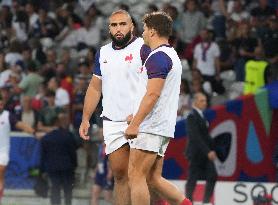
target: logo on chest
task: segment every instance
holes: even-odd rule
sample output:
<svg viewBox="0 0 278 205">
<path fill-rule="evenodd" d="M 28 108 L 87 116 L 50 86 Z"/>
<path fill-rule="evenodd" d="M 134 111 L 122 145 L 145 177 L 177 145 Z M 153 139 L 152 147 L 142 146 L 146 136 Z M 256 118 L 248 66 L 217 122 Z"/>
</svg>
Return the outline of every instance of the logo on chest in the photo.
<svg viewBox="0 0 278 205">
<path fill-rule="evenodd" d="M 130 55 L 125 57 L 125 61 L 128 61 L 130 64 L 133 59 L 133 57 L 131 53 Z"/>
</svg>

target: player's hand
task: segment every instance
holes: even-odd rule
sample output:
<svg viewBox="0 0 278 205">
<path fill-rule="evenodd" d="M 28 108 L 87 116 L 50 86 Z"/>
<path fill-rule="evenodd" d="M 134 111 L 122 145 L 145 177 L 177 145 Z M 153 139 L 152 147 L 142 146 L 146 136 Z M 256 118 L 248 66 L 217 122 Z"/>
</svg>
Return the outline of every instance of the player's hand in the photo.
<svg viewBox="0 0 278 205">
<path fill-rule="evenodd" d="M 85 140 L 89 140 L 88 130 L 89 130 L 90 125 L 89 121 L 82 121 L 79 129 L 79 133 L 81 138 Z"/>
<path fill-rule="evenodd" d="M 125 132 L 125 134 L 126 138 L 129 139 L 133 139 L 137 137 L 139 131 L 139 127 L 137 126 L 135 126 L 131 124 L 130 123 Z"/>
<path fill-rule="evenodd" d="M 210 151 L 208 154 L 208 159 L 212 161 L 214 161 L 217 157 L 216 152 L 214 151 Z"/>
<path fill-rule="evenodd" d="M 131 114 L 127 117 L 126 121 L 127 119 L 127 124 L 129 125 L 133 118 L 133 114 Z"/>
</svg>

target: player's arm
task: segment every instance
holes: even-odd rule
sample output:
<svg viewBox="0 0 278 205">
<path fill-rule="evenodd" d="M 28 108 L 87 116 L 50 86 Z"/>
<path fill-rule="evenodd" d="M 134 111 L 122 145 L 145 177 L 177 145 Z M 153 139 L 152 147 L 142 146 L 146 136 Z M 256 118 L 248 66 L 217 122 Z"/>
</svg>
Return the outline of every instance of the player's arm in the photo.
<svg viewBox="0 0 278 205">
<path fill-rule="evenodd" d="M 86 93 L 84 103 L 83 111 L 82 122 L 80 126 L 79 133 L 82 138 L 86 140 L 90 139 L 89 138 L 88 133 L 88 129 L 90 125 L 89 122 L 90 119 L 92 114 L 95 110 L 99 102 L 101 96 L 102 84 L 102 80 L 96 76 L 94 75 L 91 80 L 87 90 Z"/>
<path fill-rule="evenodd" d="M 94 112 L 99 102 L 101 96 L 102 86 L 102 79 L 101 81 L 102 76 L 101 72 L 99 58 L 100 60 L 100 51 L 98 51 L 95 56 L 95 64 L 93 72 L 94 74 L 90 82 L 85 96 L 84 103 L 83 111 L 82 120 L 79 130 L 80 137 L 86 140 L 88 140 L 89 139 L 88 132 L 90 125 L 89 121 L 93 112 Z"/>
<path fill-rule="evenodd" d="M 141 102 L 138 110 L 128 127 L 125 133 L 128 138 L 135 138 L 138 133 L 140 125 L 147 115 L 152 111 L 160 96 L 167 76 L 172 67 L 172 60 L 163 52 L 158 52 L 149 57 L 146 63 L 146 67 L 148 78 L 147 86 L 146 88 L 146 92 Z"/>
<path fill-rule="evenodd" d="M 159 78 L 151 78 L 153 79 L 149 79 L 147 85 L 147 89 L 146 93 L 143 98 L 140 104 L 138 112 L 136 114 L 130 124 L 130 125 L 137 126 L 139 127 L 142 122 L 145 118 L 152 110 L 160 96 L 165 82 L 165 79 Z"/>
<path fill-rule="evenodd" d="M 102 84 L 102 80 L 97 77 L 94 75 L 91 80 L 87 90 L 86 93 L 84 102 L 83 113 L 82 121 L 89 121 L 89 118 L 90 120 L 92 114 L 96 108 L 99 102 L 101 96 Z"/>
</svg>

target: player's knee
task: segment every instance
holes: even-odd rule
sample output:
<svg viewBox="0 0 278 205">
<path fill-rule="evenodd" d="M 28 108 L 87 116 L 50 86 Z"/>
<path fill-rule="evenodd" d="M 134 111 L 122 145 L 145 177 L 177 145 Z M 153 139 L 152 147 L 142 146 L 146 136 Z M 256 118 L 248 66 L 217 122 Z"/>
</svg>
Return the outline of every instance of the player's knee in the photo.
<svg viewBox="0 0 278 205">
<path fill-rule="evenodd" d="M 112 169 L 113 174 L 114 178 L 114 179 L 116 183 L 122 181 L 126 181 L 128 178 L 127 174 L 127 170 L 125 168 L 121 167 L 116 167 Z"/>
<path fill-rule="evenodd" d="M 134 183 L 138 182 L 138 180 L 141 180 L 145 178 L 145 174 L 139 169 L 131 168 L 128 171 L 128 179 L 130 184 L 132 185 Z"/>
<path fill-rule="evenodd" d="M 154 175 L 150 175 L 147 179 L 148 186 L 152 188 L 154 191 L 160 182 L 161 178 L 161 176 Z"/>
</svg>

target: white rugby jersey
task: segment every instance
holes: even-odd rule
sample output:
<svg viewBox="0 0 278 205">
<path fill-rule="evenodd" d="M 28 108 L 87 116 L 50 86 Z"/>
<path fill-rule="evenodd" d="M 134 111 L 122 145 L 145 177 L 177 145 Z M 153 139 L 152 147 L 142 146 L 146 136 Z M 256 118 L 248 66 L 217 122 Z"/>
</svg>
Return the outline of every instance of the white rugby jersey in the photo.
<svg viewBox="0 0 278 205">
<path fill-rule="evenodd" d="M 103 93 L 102 106 L 103 108 L 102 115 L 108 118 L 113 121 L 126 121 L 127 116 L 133 113 L 134 107 L 135 94 L 137 91 L 137 86 L 139 79 L 139 75 L 138 70 L 142 67 L 144 59 L 146 59 L 150 52 L 150 48 L 144 45 L 143 39 L 134 37 L 132 41 L 125 47 L 120 49 L 115 48 L 112 42 L 102 47 L 96 55 L 96 59 L 95 66 L 94 75 L 102 79 L 102 95 Z"/>
<path fill-rule="evenodd" d="M 4 110 L 0 115 L 0 152 L 9 152 L 10 144 L 10 134 L 11 128 L 9 116 L 9 112 Z"/>
<path fill-rule="evenodd" d="M 139 90 L 136 102 L 136 108 L 135 113 L 138 111 L 141 101 L 144 96 L 146 92 L 147 83 L 148 79 L 155 78 L 161 78 L 165 79 L 165 83 L 160 96 L 152 111 L 149 113 L 141 124 L 139 130 L 139 132 L 149 133 L 174 138 L 174 133 L 177 115 L 178 103 L 179 98 L 182 68 L 181 62 L 175 50 L 171 47 L 167 45 L 162 45 L 150 53 L 143 67 L 140 71 L 140 80 L 138 84 Z"/>
</svg>

